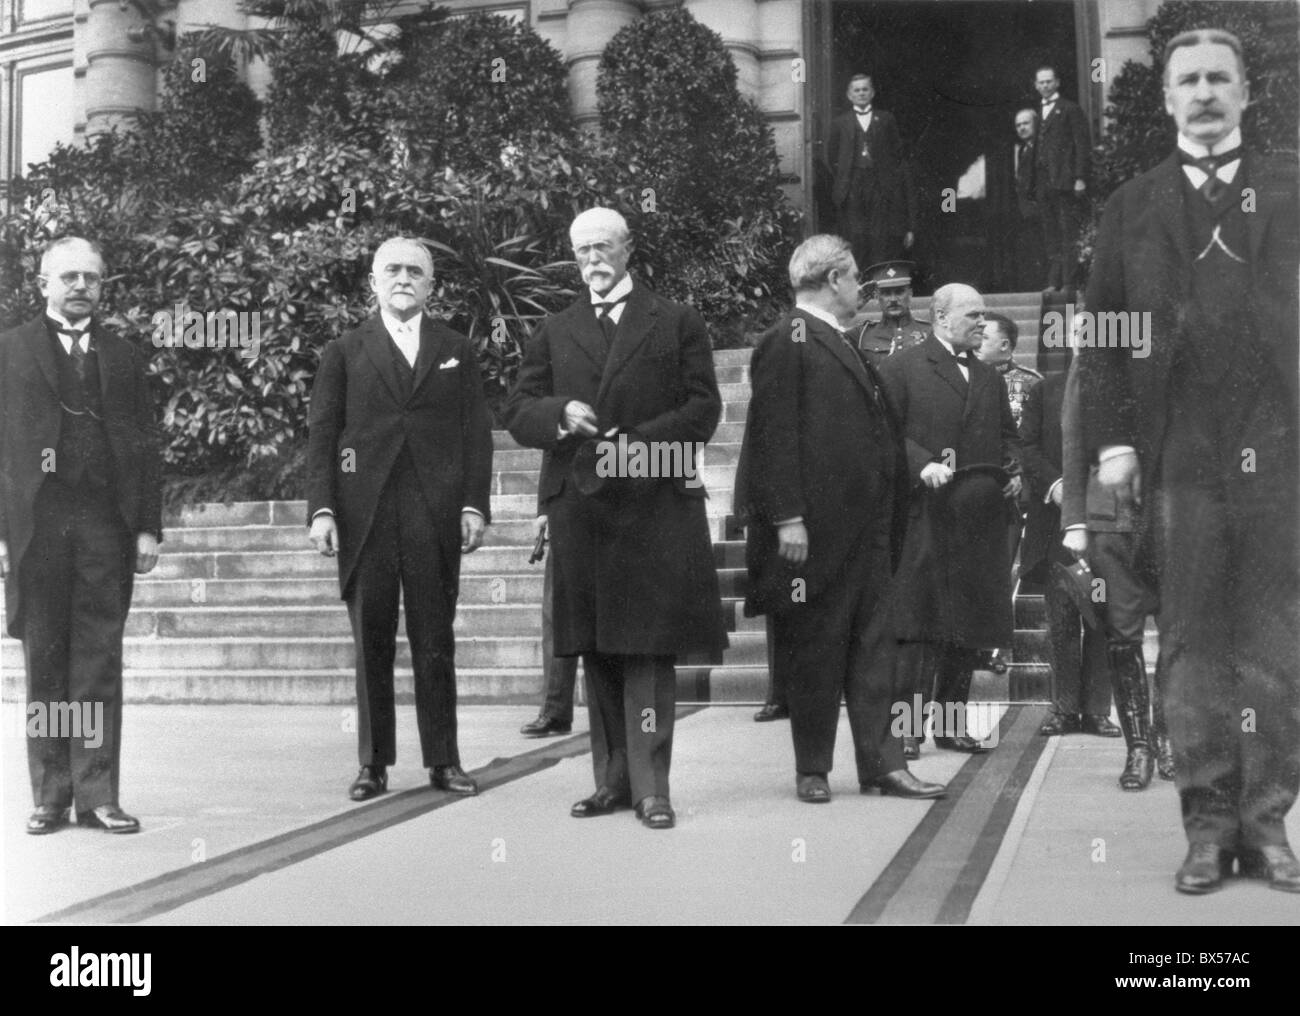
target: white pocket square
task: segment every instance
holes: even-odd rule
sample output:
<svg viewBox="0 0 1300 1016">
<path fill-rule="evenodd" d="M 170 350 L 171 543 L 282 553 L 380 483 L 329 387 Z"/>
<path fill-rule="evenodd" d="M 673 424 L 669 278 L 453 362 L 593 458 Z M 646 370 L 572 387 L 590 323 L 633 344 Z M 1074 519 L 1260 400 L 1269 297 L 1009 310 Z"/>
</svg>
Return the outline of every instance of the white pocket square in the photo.
<svg viewBox="0 0 1300 1016">
<path fill-rule="evenodd" d="M 459 362 L 458 358 L 453 357 L 453 358 L 439 365 L 439 369 L 442 370 L 450 369 L 458 366 Z"/>
</svg>

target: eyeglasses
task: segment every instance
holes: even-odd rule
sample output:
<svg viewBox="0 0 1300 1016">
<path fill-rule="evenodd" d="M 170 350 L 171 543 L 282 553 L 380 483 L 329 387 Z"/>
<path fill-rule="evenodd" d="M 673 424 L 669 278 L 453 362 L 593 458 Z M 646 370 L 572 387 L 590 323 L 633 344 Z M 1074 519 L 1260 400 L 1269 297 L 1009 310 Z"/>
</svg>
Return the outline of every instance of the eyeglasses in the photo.
<svg viewBox="0 0 1300 1016">
<path fill-rule="evenodd" d="M 69 271 L 56 276 L 63 285 L 70 288 L 76 286 L 82 279 L 87 288 L 98 288 L 102 282 L 102 277 L 99 273 L 91 272 L 77 272 Z M 41 278 L 48 279 L 47 275 Z"/>
</svg>

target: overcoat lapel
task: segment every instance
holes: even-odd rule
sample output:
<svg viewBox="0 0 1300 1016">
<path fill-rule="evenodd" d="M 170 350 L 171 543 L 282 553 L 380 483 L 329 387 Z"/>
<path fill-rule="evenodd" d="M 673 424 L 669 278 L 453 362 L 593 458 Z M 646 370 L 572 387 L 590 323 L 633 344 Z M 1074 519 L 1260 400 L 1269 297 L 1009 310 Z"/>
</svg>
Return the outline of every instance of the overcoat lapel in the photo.
<svg viewBox="0 0 1300 1016">
<path fill-rule="evenodd" d="M 859 357 L 840 336 L 837 332 L 824 322 L 809 315 L 800 315 L 807 324 L 809 333 L 818 341 L 849 371 L 864 390 L 870 400 L 874 401 L 875 395 L 873 386 Z"/>
<path fill-rule="evenodd" d="M 963 377 L 954 359 L 934 336 L 930 334 L 925 341 L 926 354 L 933 370 L 962 398 L 965 406 L 970 392 L 970 385 Z"/>
<path fill-rule="evenodd" d="M 1190 266 L 1195 256 L 1190 247 L 1184 212 L 1184 177 L 1178 157 L 1174 155 L 1156 167 L 1151 194 L 1151 202 L 1164 233 L 1168 249 L 1174 253 L 1166 262 L 1177 267 L 1180 291 L 1185 297 L 1190 285 Z"/>
<path fill-rule="evenodd" d="M 657 320 L 658 312 L 650 292 L 641 284 L 635 282 L 617 326 L 613 343 L 606 359 L 597 398 L 598 403 L 602 401 L 613 380 L 631 359 L 650 334 Z M 600 330 L 593 311 L 590 315 L 591 324 L 596 333 Z M 603 343 L 603 334 L 599 337 Z"/>
</svg>

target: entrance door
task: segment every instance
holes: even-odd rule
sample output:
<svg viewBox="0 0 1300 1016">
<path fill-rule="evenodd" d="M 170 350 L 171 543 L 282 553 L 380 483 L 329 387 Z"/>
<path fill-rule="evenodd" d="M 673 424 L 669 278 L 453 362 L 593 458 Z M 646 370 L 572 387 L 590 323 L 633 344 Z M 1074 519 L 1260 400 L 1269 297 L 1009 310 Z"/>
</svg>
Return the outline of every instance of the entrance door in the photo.
<svg viewBox="0 0 1300 1016">
<path fill-rule="evenodd" d="M 950 281 L 964 281 L 985 289 L 1002 289 L 998 223 L 1009 211 L 997 193 L 998 160 L 1010 158 L 1015 110 L 1040 102 L 1032 84 L 1037 66 L 1054 65 L 1063 83 L 1062 94 L 1078 102 L 1075 5 L 1073 0 L 849 0 L 809 0 L 829 9 L 814 40 L 812 65 L 829 64 L 830 109 L 807 121 L 814 138 L 814 154 L 822 154 L 829 119 L 848 107 L 844 94 L 850 76 L 861 69 L 873 75 L 878 106 L 894 114 L 912 165 L 918 193 L 919 218 L 914 258 L 919 262 L 922 293 Z M 983 197 L 952 198 L 963 176 L 974 184 L 979 157 L 983 156 L 986 184 Z M 819 208 L 818 229 L 835 229 L 833 211 Z"/>
</svg>

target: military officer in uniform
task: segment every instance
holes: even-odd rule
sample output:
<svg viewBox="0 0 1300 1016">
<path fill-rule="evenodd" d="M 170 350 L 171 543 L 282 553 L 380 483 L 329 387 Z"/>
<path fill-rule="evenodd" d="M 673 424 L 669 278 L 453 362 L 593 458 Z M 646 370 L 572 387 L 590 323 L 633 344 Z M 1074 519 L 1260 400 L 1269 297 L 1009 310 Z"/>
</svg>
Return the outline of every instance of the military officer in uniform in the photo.
<svg viewBox="0 0 1300 1016">
<path fill-rule="evenodd" d="M 996 369 L 1002 377 L 1006 386 L 1013 416 L 1018 428 L 1022 417 L 1026 398 L 1030 389 L 1043 380 L 1043 375 L 1034 369 L 1022 366 L 1013 359 L 1018 337 L 1018 327 L 1014 321 L 999 313 L 991 312 L 986 315 L 986 325 L 982 343 L 975 351 L 976 358 Z"/>
<path fill-rule="evenodd" d="M 1015 362 L 1014 353 L 1018 339 L 1018 327 L 1013 320 L 999 313 L 991 312 L 987 315 L 983 341 L 975 351 L 976 358 L 996 369 L 1003 378 L 1014 420 L 1018 430 L 1029 391 L 1043 380 L 1043 374 Z M 1016 584 L 1016 557 L 1024 530 L 1028 493 L 1024 489 L 1017 500 L 1007 502 L 1008 518 L 1009 559 L 1013 564 L 1013 590 Z M 1007 668 L 1006 660 L 1000 650 L 994 649 L 987 664 L 997 673 L 1004 673 Z"/>
<path fill-rule="evenodd" d="M 930 333 L 930 324 L 913 318 L 910 309 L 913 261 L 895 260 L 872 265 L 868 270 L 867 286 L 874 287 L 883 317 L 878 321 L 866 321 L 860 325 L 856 341 L 859 349 L 875 367 L 889 354 L 921 343 Z"/>
</svg>

